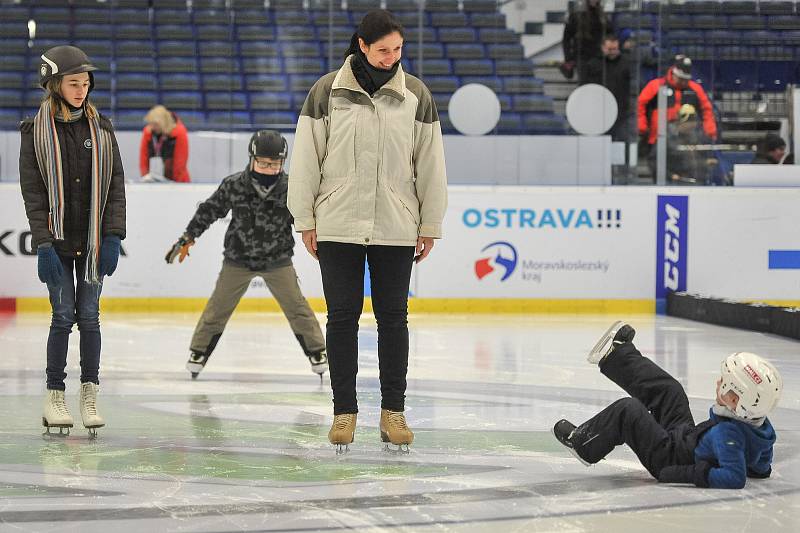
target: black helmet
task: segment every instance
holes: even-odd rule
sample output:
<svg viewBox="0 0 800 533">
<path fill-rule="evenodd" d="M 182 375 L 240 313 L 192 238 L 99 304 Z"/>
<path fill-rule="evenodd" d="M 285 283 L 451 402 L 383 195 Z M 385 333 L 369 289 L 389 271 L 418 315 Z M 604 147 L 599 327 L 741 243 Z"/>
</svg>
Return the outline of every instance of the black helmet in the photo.
<svg viewBox="0 0 800 533">
<path fill-rule="evenodd" d="M 692 80 L 692 62 L 690 58 L 682 54 L 680 54 L 675 56 L 673 63 L 672 72 L 675 77 L 686 80 Z"/>
<path fill-rule="evenodd" d="M 275 159 L 286 159 L 288 151 L 288 145 L 286 140 L 279 132 L 272 130 L 260 130 L 252 135 L 248 145 L 248 152 L 250 157 L 267 157 Z"/>
<path fill-rule="evenodd" d="M 47 83 L 55 76 L 61 76 L 86 72 L 89 73 L 90 84 L 89 91 L 93 89 L 94 83 L 92 71 L 97 70 L 96 66 L 92 65 L 88 57 L 81 49 L 74 46 L 66 45 L 62 45 L 51 48 L 41 55 L 42 62 L 39 71 L 39 80 L 41 88 L 46 88 Z"/>
</svg>

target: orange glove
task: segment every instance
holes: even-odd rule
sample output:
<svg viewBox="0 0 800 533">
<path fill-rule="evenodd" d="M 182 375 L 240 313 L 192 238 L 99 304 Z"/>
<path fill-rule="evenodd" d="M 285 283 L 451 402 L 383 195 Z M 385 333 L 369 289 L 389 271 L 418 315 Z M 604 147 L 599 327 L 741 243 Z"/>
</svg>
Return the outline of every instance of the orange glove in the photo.
<svg viewBox="0 0 800 533">
<path fill-rule="evenodd" d="M 187 234 L 183 234 L 179 239 L 170 249 L 166 254 L 165 259 L 168 264 L 172 264 L 177 256 L 179 263 L 182 263 L 189 254 L 189 248 L 194 245 L 195 241 Z"/>
</svg>

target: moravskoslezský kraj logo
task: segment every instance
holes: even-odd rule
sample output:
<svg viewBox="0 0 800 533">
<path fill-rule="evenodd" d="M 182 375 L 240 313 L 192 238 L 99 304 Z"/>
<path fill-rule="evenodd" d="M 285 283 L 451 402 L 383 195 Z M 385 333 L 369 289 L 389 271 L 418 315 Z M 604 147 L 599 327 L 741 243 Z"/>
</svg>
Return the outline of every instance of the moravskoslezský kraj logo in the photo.
<svg viewBox="0 0 800 533">
<path fill-rule="evenodd" d="M 484 247 L 480 253 L 492 254 L 486 257 L 483 257 L 475 261 L 474 268 L 476 277 L 481 280 L 498 269 L 502 271 L 502 276 L 499 281 L 506 281 L 516 269 L 518 261 L 518 254 L 516 249 L 511 243 L 504 241 L 496 241 Z"/>
</svg>

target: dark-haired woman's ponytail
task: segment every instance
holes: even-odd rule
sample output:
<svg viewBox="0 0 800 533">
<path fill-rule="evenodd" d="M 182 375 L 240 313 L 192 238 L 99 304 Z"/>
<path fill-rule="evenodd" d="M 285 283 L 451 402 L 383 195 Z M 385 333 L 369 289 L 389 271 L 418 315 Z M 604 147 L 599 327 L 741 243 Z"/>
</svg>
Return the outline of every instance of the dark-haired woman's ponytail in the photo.
<svg viewBox="0 0 800 533">
<path fill-rule="evenodd" d="M 354 32 L 351 38 L 349 47 L 346 52 L 344 57 L 346 58 L 350 55 L 355 54 L 360 49 L 358 40 L 359 38 L 358 32 Z"/>
</svg>

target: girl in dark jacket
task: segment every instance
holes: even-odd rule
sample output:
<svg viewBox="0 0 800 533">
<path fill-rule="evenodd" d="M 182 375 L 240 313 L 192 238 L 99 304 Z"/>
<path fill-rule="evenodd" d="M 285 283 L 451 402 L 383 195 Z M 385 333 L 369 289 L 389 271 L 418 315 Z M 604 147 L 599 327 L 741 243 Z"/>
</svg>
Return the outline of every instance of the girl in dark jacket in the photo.
<svg viewBox="0 0 800 533">
<path fill-rule="evenodd" d="M 68 339 L 73 325 L 77 323 L 80 334 L 80 359 L 81 369 L 80 410 L 83 423 L 93 437 L 104 422 L 97 411 L 96 402 L 100 353 L 99 300 L 104 276 L 114 274 L 120 253 L 120 242 L 125 236 L 125 198 L 123 169 L 118 147 L 111 124 L 89 101 L 95 67 L 83 51 L 73 46 L 58 46 L 44 52 L 39 70 L 40 84 L 46 93 L 36 117 L 21 122 L 20 181 L 34 246 L 37 250 L 39 279 L 47 285 L 52 311 L 52 318 L 47 345 L 47 390 L 43 418 L 44 427 L 70 428 L 74 424 L 64 398 Z"/>
</svg>

